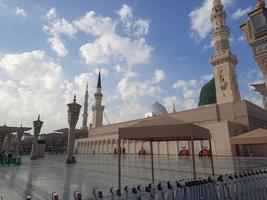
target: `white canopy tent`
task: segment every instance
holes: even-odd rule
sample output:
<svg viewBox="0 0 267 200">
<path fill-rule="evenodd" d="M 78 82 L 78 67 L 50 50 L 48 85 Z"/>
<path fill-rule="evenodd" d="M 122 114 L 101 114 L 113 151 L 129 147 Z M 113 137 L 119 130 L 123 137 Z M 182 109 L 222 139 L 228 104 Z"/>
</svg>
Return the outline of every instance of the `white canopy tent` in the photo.
<svg viewBox="0 0 267 200">
<path fill-rule="evenodd" d="M 161 116 L 159 117 L 154 117 L 141 120 L 130 126 L 118 129 L 118 188 L 121 189 L 121 140 L 127 140 L 148 141 L 150 142 L 151 158 L 152 179 L 152 183 L 154 183 L 154 174 L 153 151 L 153 147 L 152 142 L 159 141 L 191 141 L 192 151 L 193 178 L 196 178 L 196 169 L 195 160 L 194 153 L 195 155 L 194 148 L 194 140 L 209 140 L 210 149 L 211 151 L 211 138 L 209 130 L 192 123 L 185 122 L 166 116 Z M 211 158 L 212 174 L 214 177 L 214 167 L 212 154 L 211 152 Z"/>
</svg>

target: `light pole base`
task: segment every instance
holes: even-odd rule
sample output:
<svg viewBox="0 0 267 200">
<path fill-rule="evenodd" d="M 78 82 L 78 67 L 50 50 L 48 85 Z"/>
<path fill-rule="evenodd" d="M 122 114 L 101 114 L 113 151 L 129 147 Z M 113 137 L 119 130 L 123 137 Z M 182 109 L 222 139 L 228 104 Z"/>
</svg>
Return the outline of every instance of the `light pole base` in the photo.
<svg viewBox="0 0 267 200">
<path fill-rule="evenodd" d="M 68 164 L 76 164 L 76 158 L 73 156 L 69 157 L 67 157 L 65 163 Z"/>
</svg>

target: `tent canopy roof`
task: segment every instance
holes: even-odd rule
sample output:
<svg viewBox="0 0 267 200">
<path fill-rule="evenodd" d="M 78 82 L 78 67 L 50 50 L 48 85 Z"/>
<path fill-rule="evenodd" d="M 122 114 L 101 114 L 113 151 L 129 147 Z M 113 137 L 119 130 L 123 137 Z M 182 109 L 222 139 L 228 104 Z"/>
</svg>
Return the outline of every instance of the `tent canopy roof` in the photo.
<svg viewBox="0 0 267 200">
<path fill-rule="evenodd" d="M 118 131 L 119 139 L 131 140 L 146 141 L 175 141 L 198 140 L 210 140 L 210 134 L 209 130 L 199 126 L 192 123 L 188 123 L 171 117 L 165 116 L 161 116 L 159 117 L 154 117 L 145 119 L 127 127 L 121 128 L 120 127 Z"/>
<path fill-rule="evenodd" d="M 238 145 L 245 144 L 267 144 L 267 130 L 265 129 L 259 128 L 237 136 L 231 137 L 230 142 L 231 140 L 231 144 L 240 144 Z"/>
<path fill-rule="evenodd" d="M 6 136 L 4 135 L 12 133 L 17 132 L 17 130 L 21 127 L 11 127 L 4 125 L 5 126 L 0 126 L 0 136 Z M 24 131 L 27 131 L 32 129 L 33 128 L 27 127 L 22 127 Z"/>
</svg>

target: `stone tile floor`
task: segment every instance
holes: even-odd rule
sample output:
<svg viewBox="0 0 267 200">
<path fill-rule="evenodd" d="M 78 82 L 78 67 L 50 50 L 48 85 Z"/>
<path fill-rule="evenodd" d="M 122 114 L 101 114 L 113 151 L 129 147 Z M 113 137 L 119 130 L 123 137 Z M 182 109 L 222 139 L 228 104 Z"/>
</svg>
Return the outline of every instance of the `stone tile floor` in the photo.
<svg viewBox="0 0 267 200">
<path fill-rule="evenodd" d="M 90 194 L 92 194 L 93 189 L 98 188 L 107 190 L 111 187 L 117 185 L 117 157 L 114 155 L 76 155 L 77 165 L 64 165 L 64 155 L 46 155 L 45 158 L 32 161 L 27 156 L 22 158 L 22 166 L 0 167 L 0 196 L 5 200 L 18 200 L 23 199 L 28 195 L 32 195 L 33 199 L 46 200 L 50 198 L 52 192 L 57 192 L 63 200 L 73 199 L 73 192 L 77 190 L 82 192 L 84 199 L 88 199 Z M 185 178 L 190 178 L 192 174 L 191 158 L 179 158 L 175 156 L 154 156 L 155 168 L 155 181 L 177 180 Z M 148 183 L 151 181 L 150 156 L 141 156 L 129 155 L 122 158 L 122 184 L 133 184 Z M 255 168 L 267 168 L 267 158 L 257 158 L 252 162 L 247 158 L 216 157 L 214 160 L 215 164 L 215 171 L 217 175 L 221 174 L 230 173 L 236 170 Z M 211 171 L 210 158 L 196 158 L 197 170 L 198 177 L 206 177 L 210 175 Z"/>
</svg>

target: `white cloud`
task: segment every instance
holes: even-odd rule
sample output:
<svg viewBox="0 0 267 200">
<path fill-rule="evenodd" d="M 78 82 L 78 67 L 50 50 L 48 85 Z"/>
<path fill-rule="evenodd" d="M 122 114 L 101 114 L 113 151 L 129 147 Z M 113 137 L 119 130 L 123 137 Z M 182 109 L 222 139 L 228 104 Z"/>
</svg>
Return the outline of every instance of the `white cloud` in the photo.
<svg viewBox="0 0 267 200">
<path fill-rule="evenodd" d="M 118 16 L 119 16 L 122 23 L 124 27 L 124 30 L 129 36 L 142 37 L 148 34 L 149 30 L 150 21 L 149 20 L 139 19 L 134 19 L 133 14 L 132 8 L 129 6 L 125 4 L 123 4 L 122 8 L 118 11 L 117 12 Z"/>
<path fill-rule="evenodd" d="M 96 16 L 94 11 L 89 11 L 91 12 L 87 12 L 86 15 L 81 17 L 80 19 L 75 21 L 74 23 L 80 30 L 93 35 L 96 36 L 102 35 L 102 34 L 106 33 L 110 33 L 115 32 L 116 24 L 111 18 L 107 17 Z"/>
<path fill-rule="evenodd" d="M 0 7 L 4 8 L 8 7 L 4 4 L 4 0 L 0 0 Z"/>
<path fill-rule="evenodd" d="M 65 46 L 61 40 L 58 36 L 54 36 L 48 39 L 48 40 L 50 44 L 52 49 L 56 52 L 59 57 L 65 57 L 68 53 L 68 51 Z"/>
<path fill-rule="evenodd" d="M 27 52 L 20 54 L 5 54 L 0 57 L 0 67 L 11 79 L 6 81 L 1 81 L 0 85 L 5 85 L 5 87 L 1 86 L 0 90 L 1 96 L 0 101 L 1 105 L 6 105 L 0 110 L 1 116 L 11 124 L 18 125 L 23 121 L 24 125 L 31 126 L 32 122 L 40 112 L 41 118 L 45 120 L 44 127 L 45 130 L 50 130 L 64 124 L 65 126 L 66 119 L 64 111 L 66 111 L 65 105 L 66 99 L 66 93 L 64 93 L 69 91 L 65 88 L 62 72 L 62 67 L 46 56 L 45 52 L 39 50 L 37 51 Z"/>
<path fill-rule="evenodd" d="M 190 98 L 192 99 L 187 99 L 184 103 L 185 110 L 186 109 L 192 109 L 196 107 L 197 105 L 196 99 L 194 99 Z"/>
<path fill-rule="evenodd" d="M 55 19 L 51 21 L 50 21 L 48 26 L 44 26 L 44 30 L 48 31 L 52 36 L 62 34 L 69 36 L 70 37 L 74 37 L 77 32 L 77 30 L 74 25 L 65 19 L 63 18 L 59 19 Z"/>
<path fill-rule="evenodd" d="M 191 21 L 191 25 L 192 35 L 196 40 L 200 40 L 203 39 L 211 32 L 212 26 L 210 18 L 211 14 L 212 6 L 212 1 L 210 0 L 204 0 L 201 6 L 197 8 L 190 12 L 189 16 Z M 226 6 L 228 6 L 232 4 L 233 2 L 233 0 L 222 0 L 222 3 Z"/>
<path fill-rule="evenodd" d="M 159 69 L 156 69 L 154 73 L 154 78 L 153 79 L 155 83 L 158 83 L 164 80 L 165 80 L 166 76 L 164 71 Z"/>
<path fill-rule="evenodd" d="M 125 4 L 124 3 L 119 11 L 117 11 L 117 13 L 119 16 L 121 20 L 121 21 L 126 22 L 130 19 L 132 18 L 133 14 L 132 14 L 133 12 L 131 7 Z"/>
<path fill-rule="evenodd" d="M 183 96 L 186 101 L 189 99 L 198 97 L 199 96 L 199 92 L 200 82 L 196 80 L 193 79 L 188 81 L 183 80 L 179 80 L 173 84 L 173 88 L 176 89 L 181 90 Z M 187 106 L 186 108 L 188 108 Z"/>
<path fill-rule="evenodd" d="M 91 94 L 95 92 L 96 83 L 97 77 L 94 73 L 90 72 L 91 73 L 82 73 L 74 77 L 74 83 L 78 86 L 78 90 L 77 93 L 79 94 L 83 94 L 85 90 L 86 85 L 88 84 L 89 93 Z"/>
<path fill-rule="evenodd" d="M 198 102 L 200 93 L 202 86 L 213 78 L 213 74 L 202 75 L 199 79 L 185 80 L 180 80 L 176 81 L 173 85 L 173 87 L 179 94 L 178 93 L 179 98 L 176 98 L 176 99 L 172 97 L 177 103 L 176 102 L 177 108 L 177 110 L 191 109 L 196 107 Z M 168 100 L 170 99 L 166 99 L 166 101 Z"/>
<path fill-rule="evenodd" d="M 173 110 L 174 105 L 175 103 L 175 107 L 176 109 L 178 104 L 178 108 L 181 103 L 181 99 L 174 95 L 166 97 L 163 99 L 163 103 L 166 108 L 168 111 L 168 112 L 172 112 Z"/>
<path fill-rule="evenodd" d="M 238 40 L 240 42 L 246 41 L 245 40 L 245 39 L 243 35 L 239 37 Z"/>
<path fill-rule="evenodd" d="M 191 98 L 185 99 L 182 97 L 177 97 L 176 95 L 172 95 L 172 96 L 165 97 L 163 100 L 165 106 L 169 112 L 172 112 L 173 110 L 174 104 L 175 106 L 176 111 L 181 111 L 195 108 L 197 106 L 196 103 L 196 99 Z"/>
<path fill-rule="evenodd" d="M 96 77 L 94 73 L 83 73 L 76 76 L 72 82 L 68 81 L 64 76 L 63 70 L 61 66 L 51 58 L 48 57 L 44 51 L 37 50 L 30 52 L 26 52 L 18 54 L 1 54 L 0 59 L 0 69 L 2 74 L 0 81 L 0 103 L 1 107 L 0 111 L 1 119 L 5 119 L 8 124 L 15 126 L 19 126 L 22 122 L 24 126 L 32 126 L 32 121 L 36 119 L 38 114 L 41 114 L 41 119 L 45 121 L 41 132 L 46 132 L 65 127 L 67 127 L 67 109 L 66 104 L 72 101 L 74 92 L 77 92 L 78 103 L 82 104 L 86 82 L 88 81 L 90 94 L 95 91 Z M 2 77 L 8 77 L 7 80 Z M 0 123 L 4 123 L 4 121 L 0 121 Z"/>
<path fill-rule="evenodd" d="M 121 62 L 125 63 L 130 66 L 134 66 L 134 65 L 147 63 L 149 60 L 151 55 L 152 47 L 146 44 L 144 39 L 137 40 L 133 40 L 129 38 L 125 38 L 120 36 L 116 34 L 104 34 L 92 43 L 88 43 L 80 47 L 80 52 L 82 57 L 88 65 L 94 65 L 112 63 L 115 61 L 116 63 Z"/>
<path fill-rule="evenodd" d="M 27 14 L 23 8 L 16 7 L 15 14 L 18 16 L 22 16 L 20 17 L 26 18 L 27 16 Z"/>
<path fill-rule="evenodd" d="M 231 18 L 235 20 L 236 20 L 242 17 L 247 15 L 252 9 L 251 5 L 250 7 L 243 9 L 240 8 L 235 11 L 232 15 Z"/>
<path fill-rule="evenodd" d="M 56 18 L 57 16 L 57 12 L 55 8 L 49 8 L 51 9 L 47 12 L 46 16 L 48 20 L 51 20 Z"/>
<path fill-rule="evenodd" d="M 214 46 L 214 41 L 210 41 L 210 43 L 205 45 L 204 45 L 202 50 L 205 51 L 206 51 L 213 48 Z"/>
<path fill-rule="evenodd" d="M 215 76 L 212 74 L 207 74 L 209 75 L 205 75 L 201 77 L 201 80 L 205 81 L 209 81 Z"/>
<path fill-rule="evenodd" d="M 154 97 L 159 96 L 159 95 L 162 91 L 159 87 L 155 86 L 148 82 L 140 82 L 134 81 L 129 78 L 126 77 L 122 79 L 121 80 L 118 84 L 118 89 L 120 96 L 123 100 L 137 100 L 138 97 L 143 96 L 152 96 Z"/>
<path fill-rule="evenodd" d="M 141 105 L 136 101 L 126 101 L 128 102 L 124 102 L 120 105 L 114 107 L 114 105 L 107 106 L 105 110 L 106 114 L 111 122 L 112 123 L 120 122 L 125 121 L 131 120 L 144 117 L 145 113 L 147 108 Z M 114 109 L 111 109 L 111 106 L 113 106 Z"/>
<path fill-rule="evenodd" d="M 197 80 L 192 79 L 192 80 L 187 81 L 183 80 L 179 80 L 173 84 L 173 88 L 176 89 L 186 88 L 191 87 L 195 87 L 197 84 Z"/>
<path fill-rule="evenodd" d="M 190 89 L 191 90 L 186 90 L 184 93 L 184 98 L 187 98 L 185 99 L 189 98 L 193 98 L 196 94 L 194 90 Z M 197 96 L 199 95 L 198 93 Z"/>
<path fill-rule="evenodd" d="M 55 8 L 51 8 L 46 14 L 46 15 L 48 21 L 48 25 L 43 25 L 43 30 L 49 34 L 48 42 L 50 43 L 52 49 L 56 52 L 59 57 L 64 57 L 68 55 L 68 51 L 63 42 L 61 38 L 61 35 L 66 35 L 69 37 L 74 38 L 77 31 L 76 27 L 70 22 L 63 18 L 57 18 L 57 12 Z"/>
</svg>

